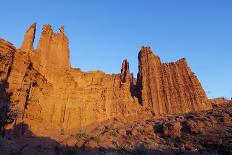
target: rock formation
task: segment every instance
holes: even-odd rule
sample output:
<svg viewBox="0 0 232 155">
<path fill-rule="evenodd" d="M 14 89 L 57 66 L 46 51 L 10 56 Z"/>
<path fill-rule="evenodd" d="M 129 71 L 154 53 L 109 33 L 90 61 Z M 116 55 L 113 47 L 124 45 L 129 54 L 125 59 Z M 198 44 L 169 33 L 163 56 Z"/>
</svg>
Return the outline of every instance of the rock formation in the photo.
<svg viewBox="0 0 232 155">
<path fill-rule="evenodd" d="M 130 75 L 129 64 L 127 60 L 124 60 L 122 64 L 121 75 L 121 81 L 125 83 L 126 82 L 130 80 Z"/>
<path fill-rule="evenodd" d="M 9 117 L 7 116 L 9 111 L 9 106 L 10 106 L 9 102 L 10 102 L 9 98 L 9 94 L 6 91 L 6 90 L 9 86 L 8 80 L 9 78 L 9 74 L 11 71 L 11 66 L 13 62 L 14 57 L 16 50 L 14 46 L 10 43 L 1 39 L 0 40 L 0 127 L 1 129 L 6 122 L 7 122 Z"/>
<path fill-rule="evenodd" d="M 102 121 L 116 117 L 123 117 L 131 115 L 137 115 L 142 112 L 146 113 L 149 112 L 156 115 L 182 113 L 208 109 L 212 106 L 207 103 L 207 97 L 197 78 L 188 66 L 186 60 L 182 59 L 174 63 L 161 63 L 160 58 L 153 55 L 151 49 L 146 47 L 142 48 L 139 54 L 139 71 L 137 79 L 130 73 L 128 60 L 123 60 L 121 73 L 112 75 L 106 74 L 100 71 L 82 72 L 80 69 L 72 68 L 70 64 L 69 54 L 68 39 L 64 33 L 64 27 L 62 26 L 59 33 L 53 33 L 51 25 L 44 25 L 40 40 L 37 49 L 32 48 L 35 35 L 36 26 L 34 23 L 26 33 L 21 48 L 17 49 L 11 44 L 1 39 L 0 42 L 0 54 L 1 60 L 0 64 L 1 82 L 1 105 L 13 105 L 13 110 L 18 114 L 15 123 L 22 122 L 29 124 L 29 127 L 35 132 L 45 127 L 40 124 L 47 124 L 62 128 L 66 130 L 74 130 L 81 129 L 93 123 Z M 10 98 L 7 100 L 3 98 Z"/>
<path fill-rule="evenodd" d="M 24 37 L 24 40 L 22 44 L 20 49 L 24 51 L 31 50 L 33 50 L 33 44 L 35 37 L 36 27 L 36 23 L 32 24 L 31 26 L 27 31 Z"/>
<path fill-rule="evenodd" d="M 207 97 L 200 83 L 197 78 L 188 66 L 185 59 L 181 59 L 174 63 L 161 63 L 160 58 L 154 55 L 149 47 L 143 47 L 139 53 L 139 68 L 138 79 L 139 95 L 140 103 L 144 106 L 148 107 L 156 114 L 166 114 L 183 113 L 192 111 L 203 110 L 211 107 L 207 103 Z"/>
</svg>

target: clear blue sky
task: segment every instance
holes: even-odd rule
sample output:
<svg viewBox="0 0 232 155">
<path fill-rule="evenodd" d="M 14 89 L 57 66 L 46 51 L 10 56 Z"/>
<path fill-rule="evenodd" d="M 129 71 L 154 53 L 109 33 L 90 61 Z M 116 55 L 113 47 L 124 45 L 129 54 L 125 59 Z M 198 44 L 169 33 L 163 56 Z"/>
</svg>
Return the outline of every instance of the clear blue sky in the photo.
<svg viewBox="0 0 232 155">
<path fill-rule="evenodd" d="M 142 45 L 150 45 L 154 53 L 160 56 L 163 62 L 175 61 L 180 58 L 186 57 L 190 66 L 199 78 L 209 97 L 215 97 L 219 96 L 232 97 L 232 0 L 218 0 L 61 0 L 63 1 L 55 0 L 6 0 L 1 2 L 0 7 L 1 22 L 0 27 L 0 37 L 12 42 L 16 47 L 20 47 L 25 31 L 33 22 L 37 22 L 37 34 L 35 45 L 36 48 L 43 24 L 48 23 L 52 25 L 54 30 L 57 31 L 60 25 L 65 25 L 65 30 L 70 42 L 71 62 L 73 67 L 80 67 L 83 71 L 96 70 L 101 70 L 107 73 L 120 73 L 121 61 L 125 58 L 129 60 L 131 71 L 137 74 L 138 63 L 137 56 L 139 50 Z"/>
</svg>

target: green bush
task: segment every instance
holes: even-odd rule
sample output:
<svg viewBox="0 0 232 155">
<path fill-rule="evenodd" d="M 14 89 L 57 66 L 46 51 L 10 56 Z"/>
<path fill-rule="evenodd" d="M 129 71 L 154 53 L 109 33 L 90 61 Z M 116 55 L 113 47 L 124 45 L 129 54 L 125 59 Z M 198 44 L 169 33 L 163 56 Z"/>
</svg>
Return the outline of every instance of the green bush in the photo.
<svg viewBox="0 0 232 155">
<path fill-rule="evenodd" d="M 185 142 L 189 140 L 189 135 L 187 134 L 182 134 L 180 138 L 181 142 Z"/>
<path fill-rule="evenodd" d="M 61 128 L 60 130 L 60 134 L 63 135 L 65 134 L 64 128 Z"/>
<path fill-rule="evenodd" d="M 81 138 L 88 139 L 89 137 L 89 136 L 86 131 L 79 131 L 81 132 L 77 134 L 76 137 L 77 139 Z"/>
<path fill-rule="evenodd" d="M 101 141 L 101 138 L 98 136 L 94 138 L 94 140 L 98 145 Z"/>
<path fill-rule="evenodd" d="M 109 132 L 109 135 L 115 137 L 119 136 L 118 135 L 118 133 L 114 130 L 113 130 Z"/>
<path fill-rule="evenodd" d="M 146 148 L 147 147 L 154 146 L 155 144 L 155 142 L 151 140 L 147 140 L 145 143 Z"/>
</svg>

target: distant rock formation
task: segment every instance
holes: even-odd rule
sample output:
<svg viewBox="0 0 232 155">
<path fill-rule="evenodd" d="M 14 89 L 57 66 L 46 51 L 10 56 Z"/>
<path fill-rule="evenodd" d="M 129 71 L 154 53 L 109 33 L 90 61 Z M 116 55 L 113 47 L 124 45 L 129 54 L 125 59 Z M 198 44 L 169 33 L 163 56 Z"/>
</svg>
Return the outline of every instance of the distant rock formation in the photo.
<svg viewBox="0 0 232 155">
<path fill-rule="evenodd" d="M 17 111 L 16 124 L 22 122 L 27 123 L 35 133 L 45 127 L 40 124 L 50 124 L 68 130 L 74 130 L 81 129 L 95 122 L 99 122 L 119 116 L 123 117 L 131 115 L 139 115 L 139 113 L 151 113 L 155 115 L 183 113 L 192 111 L 205 110 L 211 108 L 206 95 L 200 83 L 197 78 L 188 66 L 186 60 L 182 59 L 174 63 L 161 63 L 160 58 L 154 55 L 149 47 L 143 47 L 139 53 L 139 71 L 137 79 L 130 73 L 128 60 L 123 60 L 121 73 L 112 75 L 106 74 L 100 71 L 82 72 L 80 69 L 72 68 L 70 62 L 68 40 L 64 33 L 64 27 L 62 26 L 59 33 L 53 33 L 51 25 L 44 25 L 41 37 L 37 48 L 33 50 L 33 43 L 35 36 L 36 24 L 33 24 L 26 33 L 21 48 L 17 49 L 11 44 L 1 39 L 0 42 L 0 54 L 1 60 L 0 64 L 1 78 L 1 105 L 12 105 L 12 110 Z"/>
</svg>

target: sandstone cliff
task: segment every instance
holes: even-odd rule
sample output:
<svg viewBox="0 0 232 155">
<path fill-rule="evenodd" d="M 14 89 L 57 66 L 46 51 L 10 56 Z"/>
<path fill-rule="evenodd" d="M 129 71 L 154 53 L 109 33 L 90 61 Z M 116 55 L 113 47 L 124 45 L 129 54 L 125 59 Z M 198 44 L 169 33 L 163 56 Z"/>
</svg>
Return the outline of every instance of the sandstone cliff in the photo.
<svg viewBox="0 0 232 155">
<path fill-rule="evenodd" d="M 209 104 L 207 104 L 207 97 L 200 83 L 197 78 L 188 66 L 185 59 L 181 59 L 174 63 L 161 63 L 160 58 L 154 55 L 149 47 L 143 47 L 139 54 L 139 68 L 138 79 L 139 95 L 140 103 L 145 106 L 149 107 L 155 114 L 166 114 L 183 113 L 193 111 L 202 110 L 210 108 Z"/>
<path fill-rule="evenodd" d="M 11 72 L 11 68 L 16 50 L 14 46 L 10 43 L 1 39 L 0 40 L 0 129 L 7 121 L 8 123 L 8 113 L 10 108 L 10 104 L 9 95 L 6 91 L 6 90 L 9 86 L 8 80 L 9 78 L 9 73 Z"/>
<path fill-rule="evenodd" d="M 137 79 L 130 73 L 128 60 L 123 60 L 121 73 L 112 75 L 106 74 L 100 71 L 86 72 L 82 72 L 80 69 L 72 68 L 70 64 L 68 40 L 64 33 L 64 27 L 62 26 L 59 33 L 54 33 L 50 25 L 44 25 L 40 40 L 37 49 L 32 48 L 37 25 L 33 24 L 26 33 L 21 48 L 17 50 L 12 44 L 0 39 L 0 52 L 1 60 L 0 64 L 1 82 L 1 105 L 14 105 L 13 111 L 17 111 L 17 116 L 16 123 L 22 121 L 28 124 L 34 132 L 45 127 L 38 124 L 46 124 L 53 125 L 68 130 L 72 130 L 81 129 L 92 123 L 114 118 L 119 116 L 123 117 L 131 115 L 137 115 L 142 112 L 156 114 L 154 115 L 166 114 L 183 113 L 191 111 L 204 110 L 211 107 L 207 102 L 207 97 L 199 82 L 193 72 L 189 68 L 184 58 L 174 63 L 161 63 L 160 58 L 153 55 L 151 49 L 143 47 L 139 54 L 139 71 Z"/>
</svg>

